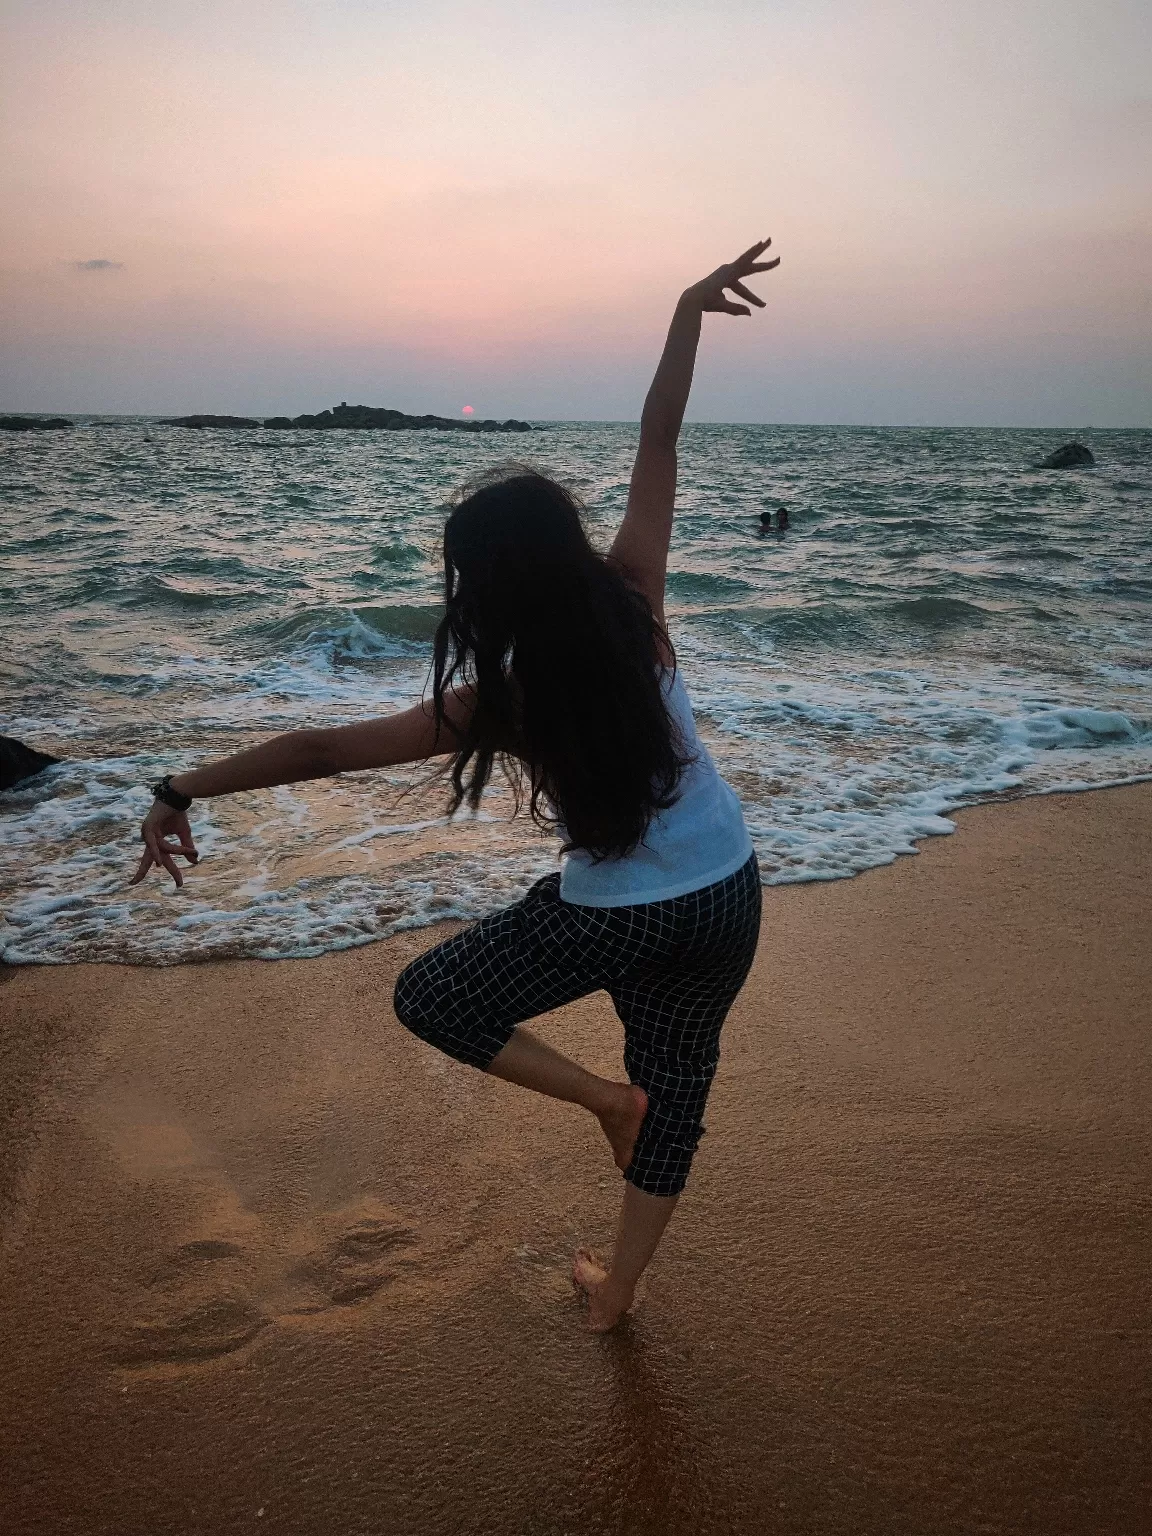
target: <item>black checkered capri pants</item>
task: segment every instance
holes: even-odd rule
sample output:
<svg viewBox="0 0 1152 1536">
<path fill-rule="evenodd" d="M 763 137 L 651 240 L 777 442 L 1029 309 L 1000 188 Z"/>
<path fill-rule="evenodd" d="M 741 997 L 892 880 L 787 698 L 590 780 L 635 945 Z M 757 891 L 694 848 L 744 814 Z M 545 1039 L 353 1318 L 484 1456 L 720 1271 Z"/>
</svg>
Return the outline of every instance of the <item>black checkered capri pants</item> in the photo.
<svg viewBox="0 0 1152 1536">
<path fill-rule="evenodd" d="M 421 955 L 398 977 L 394 1002 L 399 1020 L 415 1034 L 460 1061 L 485 1070 L 520 1023 L 601 989 L 609 992 L 625 1030 L 624 1060 L 628 1078 L 647 1092 L 649 1105 L 625 1178 L 653 1195 L 675 1195 L 683 1189 L 703 1128 L 702 1115 L 719 1059 L 720 1032 L 727 1014 L 748 973 L 755 951 L 761 912 L 760 876 L 754 855 L 733 875 L 687 895 L 635 906 L 599 907 L 563 902 L 558 872 L 539 881 L 521 901 L 484 919 Z"/>
</svg>

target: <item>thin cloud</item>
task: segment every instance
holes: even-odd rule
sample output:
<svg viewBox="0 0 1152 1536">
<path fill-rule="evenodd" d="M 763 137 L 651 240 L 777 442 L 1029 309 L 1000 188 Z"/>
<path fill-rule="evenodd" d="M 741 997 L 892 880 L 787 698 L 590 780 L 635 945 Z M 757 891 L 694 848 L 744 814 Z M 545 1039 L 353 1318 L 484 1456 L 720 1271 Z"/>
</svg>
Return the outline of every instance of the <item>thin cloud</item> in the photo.
<svg viewBox="0 0 1152 1536">
<path fill-rule="evenodd" d="M 78 271 L 100 271 L 120 269 L 125 265 L 121 262 L 103 258 L 80 260 L 71 263 Z"/>
</svg>

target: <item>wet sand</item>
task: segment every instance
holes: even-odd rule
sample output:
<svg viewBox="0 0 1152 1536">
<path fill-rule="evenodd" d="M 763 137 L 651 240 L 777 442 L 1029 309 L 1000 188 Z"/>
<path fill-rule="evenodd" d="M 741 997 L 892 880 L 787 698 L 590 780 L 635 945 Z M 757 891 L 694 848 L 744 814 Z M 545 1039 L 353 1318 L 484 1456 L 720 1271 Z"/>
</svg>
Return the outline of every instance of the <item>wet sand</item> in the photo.
<svg viewBox="0 0 1152 1536">
<path fill-rule="evenodd" d="M 768 890 L 760 959 L 731 1019 L 697 1169 L 631 1322 L 607 1339 L 587 1335 L 567 1277 L 572 1247 L 609 1238 L 620 1186 L 592 1120 L 445 1061 L 395 1025 L 389 995 L 396 970 L 436 936 L 428 930 L 319 960 L 134 969 L 109 966 L 9 969 L 0 980 L 5 1124 L 0 1150 L 4 1342 L 0 1400 L 0 1518 L 7 1536 L 264 1532 L 671 1536 L 687 1532 L 939 1536 L 973 1532 L 1138 1536 L 1152 1527 L 1150 1331 L 1152 784 L 965 811 L 958 834 L 855 881 Z M 619 1030 L 605 998 L 550 1015 L 544 1031 L 594 1068 L 619 1073 Z"/>
</svg>

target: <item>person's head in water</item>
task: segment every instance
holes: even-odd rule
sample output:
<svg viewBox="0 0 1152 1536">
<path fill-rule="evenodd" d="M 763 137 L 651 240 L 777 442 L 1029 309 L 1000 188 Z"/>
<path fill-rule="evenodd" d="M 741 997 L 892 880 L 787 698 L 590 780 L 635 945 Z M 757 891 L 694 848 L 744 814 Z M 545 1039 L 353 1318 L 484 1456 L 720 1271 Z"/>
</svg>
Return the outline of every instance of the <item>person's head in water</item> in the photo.
<svg viewBox="0 0 1152 1536">
<path fill-rule="evenodd" d="M 456 685 L 475 689 L 475 710 L 451 764 L 452 809 L 466 800 L 475 809 L 498 757 L 519 793 L 522 761 L 529 781 L 531 815 L 541 825 L 562 821 L 572 846 L 602 857 L 622 854 L 639 843 L 653 814 L 673 802 L 682 766 L 660 683 L 664 657 L 671 649 L 646 599 L 626 583 L 618 567 L 592 549 L 582 525 L 580 505 L 569 491 L 537 471 L 513 465 L 463 489 L 446 523 L 443 544 L 446 611 L 434 637 L 433 702 L 437 720 L 445 729 L 444 692 Z"/>
<path fill-rule="evenodd" d="M 782 530 L 787 529 L 789 525 L 789 516 L 787 506 L 780 506 L 777 511 L 777 529 Z"/>
<path fill-rule="evenodd" d="M 767 530 L 771 528 L 772 524 L 772 512 L 768 510 L 760 512 L 759 519 L 762 529 Z"/>
</svg>

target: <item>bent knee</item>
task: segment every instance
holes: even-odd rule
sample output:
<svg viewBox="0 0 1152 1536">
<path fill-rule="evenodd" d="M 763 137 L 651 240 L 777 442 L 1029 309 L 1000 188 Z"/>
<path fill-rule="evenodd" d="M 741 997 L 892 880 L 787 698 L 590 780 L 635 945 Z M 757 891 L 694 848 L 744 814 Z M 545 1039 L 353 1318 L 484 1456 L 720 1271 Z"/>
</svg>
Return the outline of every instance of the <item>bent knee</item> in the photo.
<svg viewBox="0 0 1152 1536">
<path fill-rule="evenodd" d="M 502 1028 L 480 1015 L 475 1000 L 462 999 L 450 984 L 442 980 L 442 973 L 423 964 L 424 957 L 420 957 L 405 969 L 397 980 L 393 996 L 393 1006 L 399 1022 L 420 1039 L 464 1064 L 485 1070 L 511 1034 L 513 1025 Z"/>
</svg>

